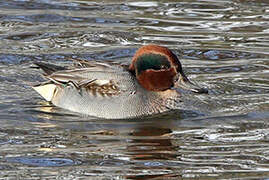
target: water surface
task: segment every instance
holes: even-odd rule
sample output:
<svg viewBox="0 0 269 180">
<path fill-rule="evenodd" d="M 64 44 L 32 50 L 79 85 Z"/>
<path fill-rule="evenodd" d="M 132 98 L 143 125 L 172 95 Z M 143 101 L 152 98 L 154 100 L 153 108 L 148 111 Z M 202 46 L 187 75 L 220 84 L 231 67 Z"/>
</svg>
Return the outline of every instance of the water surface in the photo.
<svg viewBox="0 0 269 180">
<path fill-rule="evenodd" d="M 106 1 L 68 0 L 64 1 L 44 0 L 1 0 L 0 5 L 0 159 L 1 178 L 18 179 L 147 179 L 234 179 L 266 179 L 269 175 L 269 40 L 269 3 L 265 0 L 244 0 L 194 1 L 184 0 L 179 2 L 166 0 L 162 1 Z M 40 70 L 33 68 L 33 62 L 41 61 L 64 65 L 70 64 L 69 57 L 91 60 L 114 61 L 128 63 L 138 47 L 149 43 L 153 43 L 169 47 L 180 58 L 186 73 L 192 80 L 209 89 L 209 94 L 186 97 L 186 107 L 195 107 L 189 111 L 178 111 L 146 118 L 115 120 L 108 120 L 91 118 L 55 107 L 44 101 L 29 85 L 43 80 Z"/>
</svg>

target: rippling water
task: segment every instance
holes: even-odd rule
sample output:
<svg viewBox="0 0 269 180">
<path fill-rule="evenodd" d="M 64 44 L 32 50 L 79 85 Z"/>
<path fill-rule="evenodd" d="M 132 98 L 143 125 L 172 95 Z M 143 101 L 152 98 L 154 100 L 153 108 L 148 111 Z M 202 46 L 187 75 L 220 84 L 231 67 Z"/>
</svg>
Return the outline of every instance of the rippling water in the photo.
<svg viewBox="0 0 269 180">
<path fill-rule="evenodd" d="M 1 0 L 0 5 L 0 159 L 1 178 L 6 179 L 134 179 L 231 179 L 235 178 L 246 179 L 265 179 L 269 177 L 269 25 L 269 0 L 213 0 L 153 1 L 111 1 L 64 0 Z M 29 84 L 41 81 L 40 70 L 32 68 L 33 61 L 45 61 L 58 64 L 69 64 L 68 57 L 90 60 L 110 60 L 128 63 L 137 48 L 150 43 L 163 45 L 172 49 L 180 58 L 186 72 L 191 79 L 209 89 L 209 95 L 198 95 L 187 101 L 186 106 L 196 107 L 196 111 L 175 112 L 141 119 L 111 120 L 92 119 L 52 106 L 44 101 L 39 95 L 30 88 Z"/>
</svg>

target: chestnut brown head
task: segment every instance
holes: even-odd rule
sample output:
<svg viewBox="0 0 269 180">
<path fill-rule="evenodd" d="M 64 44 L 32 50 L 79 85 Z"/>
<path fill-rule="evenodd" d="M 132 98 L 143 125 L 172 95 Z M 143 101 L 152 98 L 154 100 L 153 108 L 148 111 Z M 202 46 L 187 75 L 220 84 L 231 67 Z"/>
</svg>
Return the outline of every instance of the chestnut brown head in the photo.
<svg viewBox="0 0 269 180">
<path fill-rule="evenodd" d="M 192 83 L 188 79 L 183 72 L 181 64 L 176 55 L 170 50 L 168 48 L 156 45 L 146 45 L 137 50 L 132 60 L 132 62 L 128 69 L 132 72 L 134 72 L 137 79 L 141 86 L 150 91 L 164 91 L 172 88 L 176 86 L 182 88 L 188 87 L 185 85 L 189 85 L 191 91 L 196 92 L 203 92 L 206 90 L 199 90 L 202 88 L 197 87 Z"/>
<path fill-rule="evenodd" d="M 174 86 L 174 82 L 176 81 L 178 77 L 177 75 L 180 70 L 181 72 L 181 65 L 175 54 L 174 54 L 168 48 L 156 45 L 148 45 L 140 48 L 136 53 L 133 58 L 132 63 L 129 68 L 131 71 L 135 72 L 136 77 L 141 85 L 146 89 L 152 91 L 163 91 L 168 89 Z"/>
</svg>

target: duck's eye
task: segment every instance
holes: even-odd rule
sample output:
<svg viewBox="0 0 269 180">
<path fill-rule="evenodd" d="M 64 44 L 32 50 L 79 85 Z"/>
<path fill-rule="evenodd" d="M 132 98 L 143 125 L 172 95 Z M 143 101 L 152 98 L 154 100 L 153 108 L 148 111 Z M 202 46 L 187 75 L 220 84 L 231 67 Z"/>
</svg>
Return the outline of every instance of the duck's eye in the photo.
<svg viewBox="0 0 269 180">
<path fill-rule="evenodd" d="M 160 69 L 168 69 L 170 68 L 166 65 L 162 65 L 161 64 Z"/>
<path fill-rule="evenodd" d="M 169 61 L 166 56 L 165 56 L 158 54 L 145 54 L 139 57 L 138 57 L 135 66 L 136 64 L 137 73 L 139 74 L 143 71 L 150 69 L 157 70 L 165 69 L 169 69 L 171 66 Z"/>
</svg>

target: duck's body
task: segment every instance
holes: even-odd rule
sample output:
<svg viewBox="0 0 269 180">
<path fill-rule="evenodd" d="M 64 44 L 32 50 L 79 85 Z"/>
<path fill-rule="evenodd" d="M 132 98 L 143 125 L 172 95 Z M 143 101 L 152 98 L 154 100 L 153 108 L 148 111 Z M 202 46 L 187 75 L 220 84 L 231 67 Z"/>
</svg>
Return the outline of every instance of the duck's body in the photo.
<svg viewBox="0 0 269 180">
<path fill-rule="evenodd" d="M 162 46 L 151 45 L 142 47 L 136 54 L 141 53 L 141 49 L 146 53 L 133 58 L 132 64 L 128 67 L 113 63 L 77 61 L 74 66 L 68 68 L 42 63 L 35 63 L 45 71 L 45 76 L 49 81 L 34 87 L 33 88 L 43 96 L 46 100 L 51 102 L 56 106 L 61 107 L 76 112 L 98 117 L 113 119 L 133 117 L 142 116 L 164 112 L 176 108 L 176 103 L 180 98 L 180 94 L 173 88 L 175 81 L 178 81 L 178 74 L 183 73 L 176 71 L 181 68 L 180 63 L 176 64 L 160 53 L 151 50 L 155 50 Z M 152 58 L 157 58 L 157 62 L 152 64 Z M 184 73 L 180 81 L 185 81 Z M 151 73 L 149 77 L 146 76 Z"/>
</svg>

